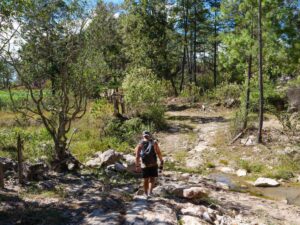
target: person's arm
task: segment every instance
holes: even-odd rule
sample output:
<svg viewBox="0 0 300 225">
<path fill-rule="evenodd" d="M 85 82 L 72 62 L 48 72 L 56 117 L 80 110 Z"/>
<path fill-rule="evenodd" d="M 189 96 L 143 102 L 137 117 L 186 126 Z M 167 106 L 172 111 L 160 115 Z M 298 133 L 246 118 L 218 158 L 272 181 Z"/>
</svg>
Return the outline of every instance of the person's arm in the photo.
<svg viewBox="0 0 300 225">
<path fill-rule="evenodd" d="M 141 171 L 140 158 L 140 152 L 142 148 L 142 147 L 139 143 L 135 149 L 135 159 L 136 171 L 139 172 Z"/>
<path fill-rule="evenodd" d="M 155 142 L 154 148 L 157 155 L 160 161 L 160 167 L 162 167 L 164 162 L 163 159 L 161 151 L 159 146 L 157 142 Z"/>
</svg>

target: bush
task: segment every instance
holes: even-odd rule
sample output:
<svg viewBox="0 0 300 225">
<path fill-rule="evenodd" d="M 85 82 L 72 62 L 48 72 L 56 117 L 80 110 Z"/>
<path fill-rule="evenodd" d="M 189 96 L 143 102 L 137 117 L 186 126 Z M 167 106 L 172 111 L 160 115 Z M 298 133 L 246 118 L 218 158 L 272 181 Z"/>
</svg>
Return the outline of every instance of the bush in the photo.
<svg viewBox="0 0 300 225">
<path fill-rule="evenodd" d="M 38 158 L 45 157 L 49 160 L 51 160 L 54 153 L 54 147 L 50 136 L 45 129 L 38 129 L 34 128 L 30 129 L 23 129 L 16 127 L 12 129 L 0 129 L 0 155 L 4 157 L 8 157 L 16 160 L 17 158 L 16 149 L 17 137 L 19 134 L 24 141 L 24 159 L 26 160 L 33 161 Z"/>
<path fill-rule="evenodd" d="M 180 96 L 188 99 L 190 103 L 195 103 L 193 102 L 199 101 L 200 98 L 201 88 L 195 85 L 197 84 L 194 83 L 189 83 L 181 93 Z"/>
<path fill-rule="evenodd" d="M 248 161 L 244 160 L 240 160 L 238 163 L 239 167 L 242 167 L 240 168 L 244 169 L 249 173 L 253 173 L 251 172 L 257 173 L 261 172 L 264 168 L 264 166 L 262 164 L 258 163 L 252 163 Z"/>
<path fill-rule="evenodd" d="M 153 123 L 155 127 L 160 128 L 164 122 L 164 114 L 165 110 L 162 104 L 163 97 L 166 96 L 165 88 L 163 82 L 157 79 L 156 75 L 150 70 L 142 67 L 143 68 L 135 68 L 130 71 L 126 76 L 122 86 L 125 91 L 125 100 L 129 109 L 131 110 L 134 115 L 137 115 L 146 120 L 147 123 Z"/>
<path fill-rule="evenodd" d="M 235 83 L 223 83 L 215 87 L 217 88 L 213 90 L 208 93 L 208 97 L 213 100 L 217 100 L 218 101 L 223 102 L 227 99 L 231 99 L 229 98 L 235 99 L 239 99 L 242 91 L 241 86 Z"/>
<path fill-rule="evenodd" d="M 134 118 L 127 120 L 123 121 L 117 118 L 114 118 L 109 122 L 105 129 L 105 135 L 117 138 L 122 141 L 127 142 L 130 144 L 135 144 L 136 140 L 136 136 L 143 130 L 152 130 L 153 128 L 144 124 L 141 118 Z"/>
<path fill-rule="evenodd" d="M 99 151 L 101 152 L 105 151 L 109 149 L 115 149 L 115 150 L 120 152 L 129 153 L 131 149 L 130 145 L 126 142 L 124 142 L 118 138 L 116 137 L 104 137 L 104 138 L 96 140 L 92 139 L 93 140 L 74 142 L 71 147 L 71 150 L 75 157 L 82 162 L 84 162 L 88 160 L 93 154 Z"/>
<path fill-rule="evenodd" d="M 264 108 L 268 111 L 272 111 L 275 109 L 273 108 L 278 108 L 278 103 L 282 104 L 282 102 L 286 102 L 285 97 L 285 93 L 278 90 L 275 85 L 271 80 L 266 77 L 264 79 L 264 102 L 265 104 Z M 258 81 L 257 77 L 253 77 L 251 80 L 250 87 L 250 112 L 258 112 L 259 108 L 259 94 Z M 246 95 L 245 91 L 244 91 L 241 97 L 241 102 L 245 102 Z"/>
<path fill-rule="evenodd" d="M 289 180 L 289 179 L 294 177 L 293 171 L 285 169 L 281 169 L 271 172 L 267 173 L 266 176 L 272 178 L 276 179 L 280 179 Z"/>
</svg>

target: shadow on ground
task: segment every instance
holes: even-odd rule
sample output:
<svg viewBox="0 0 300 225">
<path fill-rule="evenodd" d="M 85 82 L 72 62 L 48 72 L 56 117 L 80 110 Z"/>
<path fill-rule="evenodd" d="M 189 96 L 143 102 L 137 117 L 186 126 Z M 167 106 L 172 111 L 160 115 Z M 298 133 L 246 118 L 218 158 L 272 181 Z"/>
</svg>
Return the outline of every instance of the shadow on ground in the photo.
<svg viewBox="0 0 300 225">
<path fill-rule="evenodd" d="M 171 116 L 166 119 L 171 120 L 175 120 L 182 121 L 189 120 L 194 123 L 202 123 L 202 124 L 214 122 L 225 122 L 229 121 L 227 120 L 223 117 L 214 117 L 192 116 Z"/>
</svg>

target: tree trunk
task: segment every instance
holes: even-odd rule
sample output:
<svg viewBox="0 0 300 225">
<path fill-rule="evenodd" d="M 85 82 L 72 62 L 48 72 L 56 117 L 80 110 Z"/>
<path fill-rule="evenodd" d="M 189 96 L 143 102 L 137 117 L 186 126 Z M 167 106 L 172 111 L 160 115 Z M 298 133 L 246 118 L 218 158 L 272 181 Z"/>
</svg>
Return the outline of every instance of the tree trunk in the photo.
<svg viewBox="0 0 300 225">
<path fill-rule="evenodd" d="M 258 143 L 262 143 L 262 134 L 263 122 L 264 104 L 263 85 L 263 60 L 262 58 L 263 52 L 262 28 L 262 24 L 261 20 L 262 12 L 261 0 L 258 0 L 258 8 L 259 6 L 258 13 L 258 32 L 259 52 L 259 96 L 259 123 L 258 130 L 257 141 Z"/>
<path fill-rule="evenodd" d="M 217 85 L 217 27 L 216 14 L 216 10 L 215 8 L 214 19 L 214 60 L 213 65 L 214 63 L 213 67 L 214 79 L 214 87 L 218 86 Z"/>
<path fill-rule="evenodd" d="M 195 18 L 194 21 L 194 27 L 193 48 L 194 48 L 193 55 L 193 79 L 195 84 L 197 84 L 196 72 L 197 64 L 197 57 L 196 53 L 197 47 L 197 22 Z M 196 17 L 197 11 L 196 6 L 194 6 L 194 14 Z"/>
<path fill-rule="evenodd" d="M 178 95 L 178 92 L 173 78 L 171 77 L 170 81 L 174 91 L 175 97 L 179 96 Z"/>
<path fill-rule="evenodd" d="M 124 95 L 120 95 L 120 99 L 121 111 L 122 115 L 126 113 L 125 101 L 124 100 Z"/>
<path fill-rule="evenodd" d="M 244 117 L 245 115 L 243 126 L 243 130 L 247 128 L 248 117 L 250 105 L 250 83 L 252 72 L 252 55 L 250 55 L 248 61 L 248 70 L 247 75 L 246 92 L 246 98 L 245 102 L 246 100 L 245 109 L 245 113 Z"/>
<path fill-rule="evenodd" d="M 243 130 L 247 129 L 248 117 L 250 105 L 250 83 L 252 75 L 252 62 L 253 58 L 251 52 L 248 59 L 248 65 L 246 89 L 246 99 L 244 120 L 243 126 Z M 253 20 L 252 18 L 251 27 L 251 41 L 254 37 L 253 24 Z M 252 49 L 252 45 L 250 45 L 250 49 Z"/>
<path fill-rule="evenodd" d="M 60 161 L 64 161 L 65 160 L 67 156 L 66 143 L 63 143 L 63 141 L 60 141 L 56 140 L 55 143 L 55 149 L 56 155 L 56 159 Z"/>
<path fill-rule="evenodd" d="M 185 48 L 184 46 L 183 57 L 182 61 L 181 78 L 180 87 L 180 91 L 181 93 L 183 89 L 184 79 L 185 71 L 185 67 L 186 55 Z"/>
</svg>

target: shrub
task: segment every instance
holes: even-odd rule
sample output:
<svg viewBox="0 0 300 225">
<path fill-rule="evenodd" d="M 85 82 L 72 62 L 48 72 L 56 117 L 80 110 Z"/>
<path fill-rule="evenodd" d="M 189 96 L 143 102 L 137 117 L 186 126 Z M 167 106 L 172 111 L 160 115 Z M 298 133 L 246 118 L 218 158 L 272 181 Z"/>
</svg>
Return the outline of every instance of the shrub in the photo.
<svg viewBox="0 0 300 225">
<path fill-rule="evenodd" d="M 223 102 L 227 99 L 231 98 L 235 99 L 239 99 L 242 91 L 241 86 L 235 83 L 223 83 L 219 85 L 213 90 L 208 93 L 208 97 L 213 100 L 215 100 Z"/>
<path fill-rule="evenodd" d="M 35 130 L 29 128 L 25 129 L 20 128 L 16 127 L 12 129 L 0 129 L 0 150 L 1 156 L 8 157 L 14 159 L 17 157 L 16 150 L 17 137 L 19 134 L 24 141 L 24 159 L 26 160 L 33 161 L 38 158 L 45 157 L 49 160 L 51 160 L 53 155 L 54 150 L 51 138 L 47 131 L 44 129 L 33 129 Z"/>
<path fill-rule="evenodd" d="M 239 167 L 241 167 L 241 168 L 246 170 L 249 173 L 253 173 L 251 172 L 257 173 L 261 172 L 264 168 L 264 166 L 262 164 L 258 163 L 254 163 L 244 160 L 240 160 L 238 163 Z"/>
<path fill-rule="evenodd" d="M 113 105 L 109 103 L 106 99 L 98 99 L 100 100 L 96 100 L 92 105 L 91 109 L 91 113 L 92 117 L 96 120 L 97 126 L 99 128 L 100 134 L 104 133 L 105 128 L 113 117 Z"/>
<path fill-rule="evenodd" d="M 153 128 L 144 124 L 142 119 L 140 118 L 134 118 L 127 120 L 123 121 L 117 118 L 113 118 L 112 121 L 111 119 L 105 129 L 105 135 L 117 138 L 122 141 L 127 142 L 130 144 L 135 144 L 136 140 L 136 136 L 143 130 L 152 130 Z"/>
<path fill-rule="evenodd" d="M 181 93 L 181 97 L 187 98 L 190 103 L 195 103 L 193 102 L 199 101 L 200 98 L 201 88 L 195 85 L 197 84 L 194 83 L 189 83 Z"/>
<path fill-rule="evenodd" d="M 294 177 L 293 171 L 286 169 L 280 169 L 276 170 L 272 172 L 267 173 L 266 176 L 271 178 L 278 179 L 282 179 L 287 180 Z"/>
<path fill-rule="evenodd" d="M 166 95 L 164 86 L 162 81 L 158 80 L 155 74 L 151 70 L 141 67 L 143 68 L 134 68 L 127 74 L 125 78 L 122 86 L 125 91 L 125 100 L 129 109 L 136 115 L 140 115 L 142 118 L 146 119 L 148 123 L 153 122 L 156 127 L 160 128 L 164 121 L 164 114 L 165 110 L 162 104 L 163 97 Z"/>
<path fill-rule="evenodd" d="M 71 150 L 75 157 L 82 162 L 84 162 L 90 158 L 93 154 L 99 151 L 101 152 L 105 151 L 109 149 L 116 149 L 114 150 L 121 152 L 128 153 L 132 150 L 131 149 L 130 145 L 126 142 L 123 141 L 116 137 L 104 137 L 104 138 L 96 140 L 81 141 L 75 142 L 71 145 Z"/>
</svg>

